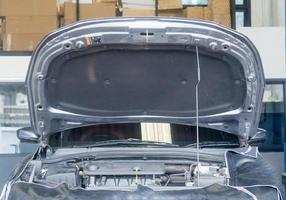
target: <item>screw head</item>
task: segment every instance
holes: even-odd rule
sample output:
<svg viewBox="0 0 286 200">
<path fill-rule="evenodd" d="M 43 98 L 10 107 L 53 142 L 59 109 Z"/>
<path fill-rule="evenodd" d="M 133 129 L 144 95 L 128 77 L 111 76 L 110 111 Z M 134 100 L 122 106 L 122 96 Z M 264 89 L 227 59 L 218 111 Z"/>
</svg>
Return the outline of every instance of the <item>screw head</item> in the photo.
<svg viewBox="0 0 286 200">
<path fill-rule="evenodd" d="M 209 46 L 212 50 L 216 50 L 216 49 L 218 45 L 216 42 L 211 42 L 209 45 Z"/>
<path fill-rule="evenodd" d="M 254 74 L 250 74 L 247 79 L 249 82 L 253 82 L 257 79 L 256 78 Z"/>
</svg>

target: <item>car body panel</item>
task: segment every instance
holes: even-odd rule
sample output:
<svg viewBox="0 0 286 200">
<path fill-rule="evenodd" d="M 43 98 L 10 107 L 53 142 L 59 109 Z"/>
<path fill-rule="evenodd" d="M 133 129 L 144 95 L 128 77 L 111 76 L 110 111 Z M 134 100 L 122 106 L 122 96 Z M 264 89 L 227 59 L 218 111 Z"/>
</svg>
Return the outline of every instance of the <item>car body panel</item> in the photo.
<svg viewBox="0 0 286 200">
<path fill-rule="evenodd" d="M 195 96 L 195 88 L 198 81 L 198 75 L 196 54 L 198 50 L 201 73 L 201 81 L 199 85 L 199 126 L 222 130 L 238 136 L 241 140 L 246 141 L 256 133 L 259 120 L 264 82 L 263 70 L 258 52 L 249 39 L 233 30 L 205 21 L 170 18 L 114 18 L 83 21 L 60 29 L 48 35 L 40 44 L 33 54 L 26 81 L 28 88 L 30 110 L 32 125 L 38 135 L 44 140 L 50 134 L 67 129 L 94 124 L 133 122 L 168 122 L 194 125 L 196 121 Z"/>
</svg>

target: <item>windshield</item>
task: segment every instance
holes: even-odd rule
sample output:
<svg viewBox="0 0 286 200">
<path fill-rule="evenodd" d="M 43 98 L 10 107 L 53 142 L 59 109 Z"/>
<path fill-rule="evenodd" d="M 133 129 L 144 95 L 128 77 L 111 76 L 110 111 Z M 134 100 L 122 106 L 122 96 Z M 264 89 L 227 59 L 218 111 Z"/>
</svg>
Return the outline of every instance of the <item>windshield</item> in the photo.
<svg viewBox="0 0 286 200">
<path fill-rule="evenodd" d="M 96 125 L 78 128 L 67 130 L 54 134 L 49 137 L 49 144 L 53 147 L 71 147 L 92 145 L 101 142 L 110 142 L 126 140 L 131 142 L 138 141 L 145 141 L 161 143 L 166 143 L 175 144 L 182 147 L 188 145 L 196 143 L 196 127 L 194 126 L 176 124 L 162 123 L 124 123 L 122 124 L 112 124 Z M 221 143 L 238 144 L 239 146 L 239 141 L 237 137 L 231 134 L 221 131 L 205 128 L 200 127 L 200 143 L 207 143 L 211 142 L 221 144 Z"/>
</svg>

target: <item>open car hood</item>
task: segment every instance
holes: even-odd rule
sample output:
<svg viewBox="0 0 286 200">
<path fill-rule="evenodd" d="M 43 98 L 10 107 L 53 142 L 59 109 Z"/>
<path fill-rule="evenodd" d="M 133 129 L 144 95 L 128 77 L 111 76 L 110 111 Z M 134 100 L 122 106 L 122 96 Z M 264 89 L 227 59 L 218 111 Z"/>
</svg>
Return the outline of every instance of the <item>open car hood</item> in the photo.
<svg viewBox="0 0 286 200">
<path fill-rule="evenodd" d="M 196 124 L 196 85 L 198 81 L 197 49 L 200 63 L 199 104 L 199 125 L 228 132 L 238 136 L 244 141 L 255 134 L 258 126 L 264 83 L 264 76 L 260 58 L 256 49 L 246 37 L 232 30 L 210 22 L 173 18 L 115 18 L 83 21 L 60 29 L 48 35 L 39 45 L 32 55 L 26 82 L 27 83 L 32 126 L 42 139 L 51 134 L 62 130 L 91 124 L 129 122 L 166 122 L 188 124 Z"/>
</svg>

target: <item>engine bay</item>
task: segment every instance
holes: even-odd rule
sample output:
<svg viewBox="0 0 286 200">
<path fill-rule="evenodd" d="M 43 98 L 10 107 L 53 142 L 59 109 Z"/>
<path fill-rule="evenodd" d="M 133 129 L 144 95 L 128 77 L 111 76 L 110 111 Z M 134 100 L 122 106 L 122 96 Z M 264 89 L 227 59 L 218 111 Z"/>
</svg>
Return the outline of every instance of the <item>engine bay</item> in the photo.
<svg viewBox="0 0 286 200">
<path fill-rule="evenodd" d="M 223 184 L 227 184 L 226 168 L 224 163 L 218 163 L 200 162 L 199 167 L 196 162 L 184 161 L 180 162 L 160 160 L 116 160 L 94 160 L 68 161 L 50 164 L 43 163 L 40 161 L 31 161 L 20 178 L 22 181 L 38 183 L 46 185 L 53 186 L 64 183 L 68 185 L 69 188 L 83 188 L 88 190 L 92 190 L 108 188 L 122 188 L 137 187 L 138 185 L 142 185 L 150 187 L 173 187 L 177 186 L 184 187 L 198 187 L 198 172 L 199 174 L 199 186 L 202 187 L 216 183 Z"/>
</svg>

